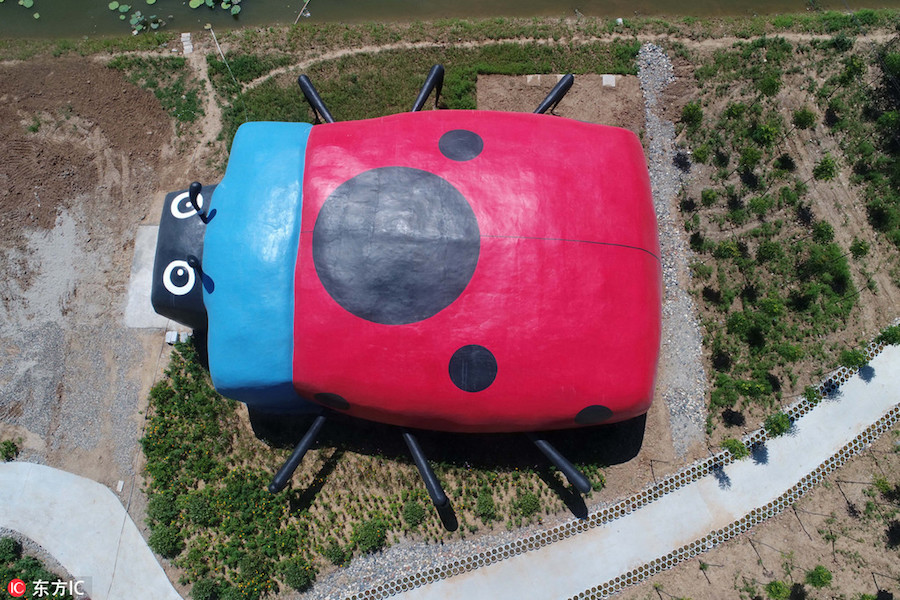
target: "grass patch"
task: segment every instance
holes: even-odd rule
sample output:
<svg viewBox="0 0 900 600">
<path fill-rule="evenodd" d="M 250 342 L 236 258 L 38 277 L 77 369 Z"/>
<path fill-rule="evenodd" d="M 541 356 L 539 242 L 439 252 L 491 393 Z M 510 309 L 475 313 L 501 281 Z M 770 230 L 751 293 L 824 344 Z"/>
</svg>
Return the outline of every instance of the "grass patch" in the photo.
<svg viewBox="0 0 900 600">
<path fill-rule="evenodd" d="M 154 93 L 161 105 L 176 121 L 176 132 L 180 135 L 186 127 L 193 123 L 203 114 L 200 83 L 190 77 L 184 57 L 145 57 L 120 55 L 110 61 L 107 67 L 123 71 L 128 81 Z"/>
<path fill-rule="evenodd" d="M 636 41 L 565 46 L 507 43 L 472 49 L 452 48 L 389 51 L 347 57 L 318 64 L 306 70 L 326 104 L 338 120 L 364 119 L 408 111 L 419 90 L 430 67 L 439 62 L 445 64 L 446 72 L 442 100 L 445 108 L 460 109 L 475 108 L 475 90 L 478 74 L 577 73 L 635 73 L 635 58 L 640 45 Z M 228 144 L 242 122 L 264 120 L 312 122 L 312 114 L 296 83 L 296 73 L 268 81 L 240 95 L 224 66 L 214 55 L 208 58 L 213 84 L 225 103 L 223 132 Z M 254 79 L 263 68 L 273 69 L 277 61 L 260 58 L 240 59 L 249 64 L 266 66 L 253 71 Z"/>
</svg>

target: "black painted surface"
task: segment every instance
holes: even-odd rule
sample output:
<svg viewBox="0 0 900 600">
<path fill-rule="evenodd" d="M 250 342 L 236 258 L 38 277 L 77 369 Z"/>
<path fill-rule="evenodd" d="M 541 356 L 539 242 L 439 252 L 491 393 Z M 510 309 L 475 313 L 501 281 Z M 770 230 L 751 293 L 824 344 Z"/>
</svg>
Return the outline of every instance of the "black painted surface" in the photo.
<svg viewBox="0 0 900 600">
<path fill-rule="evenodd" d="M 367 171 L 349 180 L 337 188 L 325 202 L 316 220 L 313 235 L 313 259 L 317 273 L 325 289 L 338 304 L 356 316 L 376 323 L 394 325 L 414 323 L 431 317 L 450 305 L 463 291 L 473 275 L 480 251 L 480 237 L 477 220 L 467 201 L 457 189 L 444 179 L 427 171 L 404 167 L 385 167 Z"/>
<path fill-rule="evenodd" d="M 313 397 L 316 401 L 327 407 L 339 410 L 348 410 L 350 406 L 349 402 L 340 395 L 331 393 L 318 393 Z"/>
<path fill-rule="evenodd" d="M 461 130 L 452 130 L 442 135 L 439 141 L 439 149 L 444 156 L 452 160 L 462 162 L 471 160 L 480 155 L 484 147 L 483 139 L 477 134 L 471 131 Z"/>
<path fill-rule="evenodd" d="M 496 359 L 488 349 L 479 345 L 468 345 L 458 349 L 452 356 L 449 363 L 449 374 L 452 382 L 460 389 L 467 392 L 479 392 L 488 388 L 496 378 L 498 367 Z"/>
<path fill-rule="evenodd" d="M 612 410 L 607 407 L 600 405 L 591 405 L 579 411 L 575 418 L 575 422 L 580 425 L 590 425 L 601 424 L 613 416 Z"/>
<path fill-rule="evenodd" d="M 204 275 L 198 257 L 202 256 L 206 224 L 194 211 L 185 189 L 167 194 L 160 222 L 151 289 L 151 302 L 156 313 L 195 329 L 206 329 L 207 315 L 203 300 Z M 164 277 L 167 268 L 175 261 L 184 261 L 180 265 L 170 270 L 168 280 L 172 286 L 180 289 L 188 285 L 193 271 L 193 286 L 183 295 L 172 294 L 165 286 Z M 202 186 L 201 193 L 204 199 L 204 209 L 208 211 L 215 185 Z M 171 205 L 174 199 L 181 194 L 186 194 L 178 203 L 177 213 L 195 213 L 181 220 L 173 215 Z M 187 263 L 197 261 L 197 266 L 192 267 Z"/>
</svg>

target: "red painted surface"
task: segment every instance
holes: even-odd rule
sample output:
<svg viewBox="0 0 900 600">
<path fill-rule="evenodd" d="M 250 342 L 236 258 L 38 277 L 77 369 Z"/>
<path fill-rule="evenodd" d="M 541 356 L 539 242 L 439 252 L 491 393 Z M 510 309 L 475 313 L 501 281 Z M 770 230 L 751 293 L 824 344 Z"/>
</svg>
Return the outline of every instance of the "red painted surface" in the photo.
<svg viewBox="0 0 900 600">
<path fill-rule="evenodd" d="M 652 399 L 660 336 L 661 278 L 657 232 L 645 159 L 638 139 L 629 131 L 543 115 L 473 111 L 431 111 L 313 127 L 307 150 L 299 253 L 296 270 L 294 384 L 300 394 L 311 399 L 317 393 L 337 393 L 350 403 L 349 415 L 377 421 L 436 430 L 497 432 L 575 427 L 574 416 L 585 407 L 600 404 L 613 410 L 612 423 L 645 413 Z M 367 170 L 389 165 L 429 170 L 450 182 L 466 197 L 478 220 L 482 246 L 473 278 L 457 300 L 431 318 L 407 326 L 371 323 L 346 311 L 331 298 L 318 279 L 312 256 L 312 233 L 318 211 L 337 186 Z M 491 351 L 499 364 L 495 381 L 482 392 L 464 392 L 451 383 L 447 364 L 458 347 L 478 343 Z M 453 128 L 474 131 L 485 141 L 482 153 L 471 161 L 457 162 L 444 157 L 437 147 L 440 136 Z"/>
</svg>

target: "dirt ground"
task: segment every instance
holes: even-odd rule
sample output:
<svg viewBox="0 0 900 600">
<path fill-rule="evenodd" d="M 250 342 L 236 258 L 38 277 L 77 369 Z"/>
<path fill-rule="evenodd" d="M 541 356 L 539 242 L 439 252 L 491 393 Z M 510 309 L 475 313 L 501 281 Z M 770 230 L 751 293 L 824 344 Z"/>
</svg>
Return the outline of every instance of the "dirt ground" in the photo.
<svg viewBox="0 0 900 600">
<path fill-rule="evenodd" d="M 218 126 L 214 104 L 207 98 L 207 113 L 191 140 L 177 139 L 171 121 L 152 94 L 125 82 L 121 75 L 91 58 L 46 59 L 0 63 L 0 143 L 6 160 L 0 162 L 0 372 L 0 439 L 21 438 L 21 459 L 44 463 L 98 480 L 114 489 L 119 479 L 126 482 L 122 501 L 132 496 L 132 485 L 140 486 L 138 444 L 147 392 L 165 362 L 166 351 L 160 331 L 126 329 L 122 323 L 136 227 L 157 222 L 164 194 L 198 178 L 214 176 L 204 162 L 214 151 Z M 793 552 L 798 570 L 833 558 L 829 547 L 816 532 L 822 518 L 812 514 L 835 514 L 850 532 L 857 521 L 841 521 L 846 503 L 834 486 L 817 491 L 798 506 L 811 512 L 809 516 L 786 514 L 701 558 L 712 567 L 700 572 L 696 559 L 620 595 L 625 599 L 689 596 L 696 598 L 738 597 L 737 584 L 743 576 L 763 582 L 770 571 L 782 576 L 778 552 Z M 643 126 L 643 103 L 636 77 L 616 76 L 616 87 L 603 87 L 600 76 L 582 76 L 554 113 L 567 117 L 625 127 L 639 134 Z M 605 471 L 609 485 L 602 495 L 608 501 L 633 491 L 707 452 L 697 447 L 686 458 L 675 457 L 665 405 L 658 400 L 648 415 L 644 444 L 636 458 Z M 478 107 L 482 109 L 532 111 L 556 82 L 556 77 L 495 77 L 479 80 Z M 896 557 L 879 557 L 870 545 L 857 549 L 872 570 L 896 574 Z M 841 479 L 871 481 L 873 453 L 838 473 Z M 853 571 L 853 559 L 836 553 L 833 561 L 845 561 L 847 577 L 858 578 L 860 591 L 870 590 L 870 574 Z M 188 63 L 203 77 L 202 44 Z M 859 502 L 864 485 L 841 488 Z M 898 592 L 896 582 L 878 579 L 887 588 Z M 895 481 L 900 470 L 894 453 L 892 475 Z M 669 92 L 682 99 L 680 87 Z"/>
<path fill-rule="evenodd" d="M 603 86 L 601 75 L 577 75 L 572 87 L 552 113 L 564 117 L 589 122 L 622 127 L 639 134 L 644 124 L 644 111 L 639 82 L 636 76 L 614 75 L 615 86 Z M 505 76 L 479 76 L 477 88 L 477 104 L 479 109 L 507 111 L 530 111 L 535 109 L 558 81 L 558 75 Z"/>
<path fill-rule="evenodd" d="M 89 59 L 59 59 L 0 64 L 0 133 L 5 159 L 0 165 L 0 307 L 0 437 L 22 439 L 22 458 L 46 463 L 114 486 L 121 480 L 131 484 L 141 418 L 137 411 L 146 396 L 158 352 L 158 334 L 126 330 L 121 323 L 136 226 L 147 218 L 165 162 L 171 161 L 172 124 L 153 95 L 124 82 L 119 74 Z"/>
</svg>

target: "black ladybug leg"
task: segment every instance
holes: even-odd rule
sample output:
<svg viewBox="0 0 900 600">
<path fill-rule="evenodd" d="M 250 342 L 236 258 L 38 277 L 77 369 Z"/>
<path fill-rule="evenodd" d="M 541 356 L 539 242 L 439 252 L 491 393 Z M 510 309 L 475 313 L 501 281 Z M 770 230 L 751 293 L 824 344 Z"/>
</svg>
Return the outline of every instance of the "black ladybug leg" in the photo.
<svg viewBox="0 0 900 600">
<path fill-rule="evenodd" d="M 412 108 L 411 112 L 416 112 L 422 109 L 426 101 L 432 90 L 436 90 L 435 99 L 435 108 L 437 108 L 439 97 L 442 89 L 444 74 L 444 69 L 442 65 L 437 64 L 432 67 L 420 92 Z"/>
<path fill-rule="evenodd" d="M 307 75 L 303 74 L 298 77 L 298 84 L 305 96 L 307 100 L 313 109 L 314 113 L 328 123 L 333 123 L 335 120 L 327 108 Z"/>
<path fill-rule="evenodd" d="M 449 506 L 449 501 L 436 475 L 427 460 L 416 438 L 409 432 L 404 430 L 402 434 L 405 441 L 411 453 L 431 499 L 436 508 L 441 509 Z"/>
<path fill-rule="evenodd" d="M 551 444 L 537 434 L 529 433 L 528 436 L 537 447 L 550 461 L 558 469 L 562 472 L 577 491 L 582 494 L 587 494 L 592 488 L 591 484 L 583 474 Z"/>
<path fill-rule="evenodd" d="M 563 98 L 571 87 L 574 81 L 574 75 L 568 74 L 561 79 L 535 110 L 534 113 L 543 114 L 549 109 L 552 112 Z"/>
<path fill-rule="evenodd" d="M 291 455 L 279 470 L 268 487 L 269 491 L 274 494 L 283 490 L 292 476 L 294 472 L 301 462 L 305 454 L 314 442 L 326 419 L 325 415 L 319 415 L 315 419 Z"/>
</svg>

